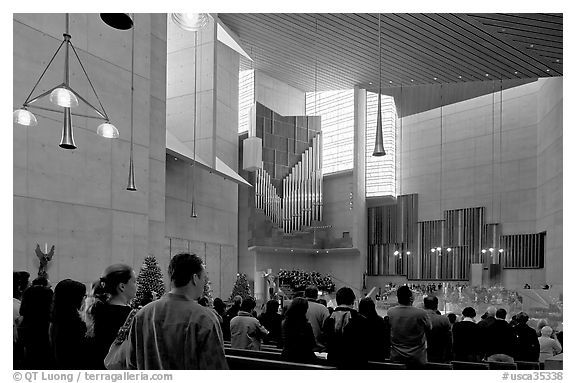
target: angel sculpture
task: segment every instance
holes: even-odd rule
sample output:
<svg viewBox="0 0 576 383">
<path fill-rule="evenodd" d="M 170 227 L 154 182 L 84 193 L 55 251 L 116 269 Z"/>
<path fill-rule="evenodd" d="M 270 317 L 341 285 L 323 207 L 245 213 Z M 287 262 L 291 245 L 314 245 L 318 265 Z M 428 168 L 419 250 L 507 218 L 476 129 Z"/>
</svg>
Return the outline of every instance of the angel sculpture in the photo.
<svg viewBox="0 0 576 383">
<path fill-rule="evenodd" d="M 39 245 L 37 243 L 37 246 L 35 250 L 36 254 L 40 261 L 39 269 L 38 273 L 38 277 L 43 277 L 47 279 L 48 279 L 47 267 L 49 262 L 52 260 L 54 254 L 55 246 L 53 245 L 48 253 L 43 253 Z"/>
<path fill-rule="evenodd" d="M 276 282 L 275 281 L 277 277 L 271 272 L 270 273 L 264 272 L 264 274 L 263 275 L 266 281 L 268 289 L 267 290 L 267 299 L 273 299 L 275 295 L 277 288 Z"/>
</svg>

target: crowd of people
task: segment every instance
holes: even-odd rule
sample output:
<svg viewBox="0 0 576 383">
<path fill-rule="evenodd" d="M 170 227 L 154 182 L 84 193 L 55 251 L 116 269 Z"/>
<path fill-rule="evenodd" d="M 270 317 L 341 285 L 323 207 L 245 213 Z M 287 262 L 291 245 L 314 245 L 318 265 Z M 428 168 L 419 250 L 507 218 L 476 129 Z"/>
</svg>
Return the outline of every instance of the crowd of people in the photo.
<svg viewBox="0 0 576 383">
<path fill-rule="evenodd" d="M 424 308 L 414 307 L 415 289 L 405 285 L 394 288 L 397 304 L 389 309 L 384 317 L 377 314 L 375 301 L 368 296 L 358 300 L 352 288 L 342 287 L 336 293 L 336 308 L 328 308 L 325 300 L 319 300 L 317 286 L 307 286 L 303 296 L 295 297 L 283 308 L 276 299 L 268 301 L 263 312 L 257 315 L 256 302 L 252 297 L 234 297 L 229 308 L 219 297 L 212 304 L 203 296 L 206 274 L 202 260 L 194 254 L 182 253 L 172 257 L 168 270 L 172 290 L 139 308 L 131 308 L 130 303 L 136 294 L 136 277 L 131 267 L 121 264 L 109 266 L 88 292 L 84 283 L 68 279 L 58 282 L 53 290 L 46 278 L 38 278 L 30 284 L 28 272 L 14 272 L 14 369 L 101 369 L 108 368 L 145 369 L 228 369 L 224 347 L 259 351 L 264 343 L 280 348 L 284 361 L 314 363 L 324 356 L 338 368 L 363 369 L 368 361 L 396 361 L 414 369 L 421 368 L 428 362 L 447 363 L 454 360 L 477 362 L 482 361 L 541 361 L 562 352 L 562 333 L 555 334 L 545 321 L 539 322 L 537 328 L 529 327 L 527 313 L 519 312 L 507 320 L 508 314 L 504 308 L 489 307 L 478 321 L 476 309 L 470 306 L 464 309 L 461 316 L 439 313 L 436 289 L 426 288 L 423 300 Z"/>
</svg>

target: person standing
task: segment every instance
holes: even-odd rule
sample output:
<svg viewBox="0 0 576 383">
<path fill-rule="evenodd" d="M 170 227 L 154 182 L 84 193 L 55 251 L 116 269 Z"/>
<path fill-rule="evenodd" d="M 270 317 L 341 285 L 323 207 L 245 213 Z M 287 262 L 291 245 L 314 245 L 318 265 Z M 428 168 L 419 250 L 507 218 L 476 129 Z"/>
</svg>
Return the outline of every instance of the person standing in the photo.
<svg viewBox="0 0 576 383">
<path fill-rule="evenodd" d="M 279 303 L 277 300 L 269 300 L 266 304 L 265 312 L 260 315 L 258 319 L 262 326 L 267 329 L 269 333 L 264 339 L 264 343 L 271 343 L 281 347 L 282 343 L 281 327 L 282 323 L 282 316 L 278 313 Z"/>
<path fill-rule="evenodd" d="M 261 342 L 268 333 L 267 329 L 262 326 L 258 320 L 258 319 L 252 316 L 252 310 L 254 310 L 256 303 L 252 297 L 246 297 L 242 302 L 238 315 L 233 318 L 230 323 L 231 343 L 231 348 L 254 350 L 260 350 L 261 346 Z"/>
<path fill-rule="evenodd" d="M 368 336 L 366 340 L 365 346 L 368 350 L 368 354 L 371 360 L 376 361 L 383 361 L 390 357 L 390 331 L 389 322 L 378 315 L 375 307 L 375 303 L 369 296 L 360 300 L 358 312 L 366 318 Z"/>
<path fill-rule="evenodd" d="M 427 336 L 427 360 L 431 362 L 440 363 L 450 363 L 452 356 L 452 334 L 450 322 L 448 318 L 438 313 L 438 298 L 433 295 L 429 295 L 424 298 L 424 307 L 427 315 L 432 327 Z"/>
<path fill-rule="evenodd" d="M 527 325 L 529 317 L 525 312 L 521 312 L 516 315 L 517 324 L 514 327 L 514 331 L 517 337 L 518 346 L 514 358 L 519 361 L 528 361 L 537 362 L 540 354 L 540 347 L 536 330 Z"/>
<path fill-rule="evenodd" d="M 41 370 L 45 370 L 54 368 L 54 361 L 49 339 L 50 314 L 53 298 L 53 293 L 50 288 L 39 286 L 31 286 L 23 293 L 20 309 L 22 320 L 18 328 L 19 339 L 24 349 L 24 356 L 22 369 Z"/>
<path fill-rule="evenodd" d="M 322 328 L 324 322 L 330 315 L 327 307 L 317 302 L 318 296 L 318 290 L 316 286 L 311 285 L 306 287 L 305 292 L 305 296 L 308 301 L 308 309 L 306 313 L 306 317 L 311 326 L 314 333 L 315 343 L 314 352 L 321 352 L 325 351 L 325 347 L 323 339 Z"/>
<path fill-rule="evenodd" d="M 347 287 L 342 287 L 337 291 L 336 296 L 337 307 L 331 315 L 325 321 L 322 330 L 326 337 L 327 355 L 328 360 L 336 364 L 337 368 L 350 369 L 364 369 L 368 360 L 368 351 L 364 345 L 367 339 L 370 335 L 367 333 L 366 318 L 360 314 L 354 309 L 355 295 L 351 288 Z"/>
<path fill-rule="evenodd" d="M 552 338 L 551 337 L 553 331 L 551 327 L 545 325 L 541 330 L 541 335 L 538 339 L 540 347 L 539 362 L 543 363 L 545 360 L 550 358 L 562 352 L 562 348 L 557 340 Z"/>
<path fill-rule="evenodd" d="M 86 369 L 89 365 L 89 361 L 86 357 L 88 350 L 88 345 L 85 337 L 87 328 L 85 323 L 81 318 L 79 312 L 86 296 L 86 287 L 83 283 L 69 279 L 64 279 L 57 284 L 54 291 L 53 301 L 52 322 L 50 326 L 50 339 L 55 359 L 55 367 L 58 369 Z"/>
<path fill-rule="evenodd" d="M 452 328 L 453 340 L 453 360 L 473 362 L 479 362 L 483 359 L 482 336 L 482 331 L 474 320 L 476 316 L 476 310 L 472 307 L 467 307 L 462 310 L 463 319 L 455 323 Z"/>
<path fill-rule="evenodd" d="M 501 308 L 496 311 L 495 321 L 485 329 L 486 349 L 486 357 L 488 361 L 514 362 L 514 355 L 516 354 L 517 346 L 517 338 L 511 325 L 505 320 L 507 313 L 505 309 Z"/>
<path fill-rule="evenodd" d="M 397 290 L 398 305 L 388 310 L 388 315 L 391 328 L 391 359 L 392 361 L 406 364 L 408 368 L 420 368 L 427 363 L 426 344 L 426 335 L 432 328 L 431 324 L 425 311 L 412 306 L 414 300 L 412 292 L 409 287 L 404 285 L 399 287 Z"/>
<path fill-rule="evenodd" d="M 168 271 L 172 286 L 171 291 L 163 297 L 144 306 L 134 318 L 127 340 L 127 365 L 129 369 L 168 369 L 181 370 L 204 369 L 228 369 L 224 353 L 222 330 L 213 311 L 196 303 L 198 298 L 202 296 L 207 277 L 202 261 L 196 254 L 180 253 L 171 258 Z"/>
<path fill-rule="evenodd" d="M 110 266 L 104 271 L 103 275 L 97 283 L 93 292 L 93 301 L 87 311 L 88 317 L 92 322 L 93 326 L 93 335 L 95 346 L 94 359 L 94 369 L 105 369 L 104 360 L 120 329 L 126 320 L 132 309 L 129 305 L 130 301 L 135 297 L 137 288 L 135 274 L 133 270 L 130 266 L 123 264 L 116 264 Z"/>
<path fill-rule="evenodd" d="M 315 340 L 312 328 L 306 316 L 309 303 L 306 299 L 299 297 L 293 299 L 286 313 L 286 317 L 282 323 L 282 333 L 283 345 L 282 356 L 285 361 L 307 363 L 314 363 L 317 358 L 314 353 Z"/>
</svg>

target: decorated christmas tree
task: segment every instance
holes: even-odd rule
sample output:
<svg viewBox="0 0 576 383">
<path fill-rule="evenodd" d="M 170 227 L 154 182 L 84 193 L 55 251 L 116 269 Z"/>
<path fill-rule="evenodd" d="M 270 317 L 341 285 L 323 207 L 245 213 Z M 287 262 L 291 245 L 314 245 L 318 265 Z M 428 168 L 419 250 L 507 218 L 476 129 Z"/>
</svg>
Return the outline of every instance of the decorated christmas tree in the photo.
<svg viewBox="0 0 576 383">
<path fill-rule="evenodd" d="M 235 296 L 238 295 L 242 297 L 244 299 L 250 296 L 252 296 L 250 288 L 246 274 L 240 273 L 241 274 L 237 274 L 237 279 L 233 288 L 232 293 L 230 299 L 231 302 Z"/>
<path fill-rule="evenodd" d="M 161 297 L 165 291 L 161 270 L 156 259 L 153 255 L 149 255 L 145 259 L 137 278 L 137 292 L 132 304 L 133 307 L 138 307 L 143 306 L 151 301 Z"/>
</svg>

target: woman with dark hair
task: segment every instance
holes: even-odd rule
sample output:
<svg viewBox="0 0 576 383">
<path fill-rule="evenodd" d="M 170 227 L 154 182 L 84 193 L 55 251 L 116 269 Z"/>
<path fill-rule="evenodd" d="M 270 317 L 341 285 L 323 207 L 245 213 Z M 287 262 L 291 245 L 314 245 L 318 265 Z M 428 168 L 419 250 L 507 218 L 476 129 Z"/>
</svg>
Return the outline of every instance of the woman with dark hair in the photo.
<svg viewBox="0 0 576 383">
<path fill-rule="evenodd" d="M 121 327 L 132 310 L 129 304 L 136 294 L 136 278 L 133 270 L 130 266 L 123 264 L 115 264 L 107 268 L 94 289 L 93 296 L 93 301 L 91 305 L 87 310 L 89 321 L 93 321 L 94 355 L 94 359 L 92 365 L 92 369 L 105 369 L 104 360 Z M 91 332 L 87 335 L 92 336 Z"/>
<path fill-rule="evenodd" d="M 276 300 L 269 300 L 266 304 L 266 309 L 258 318 L 259 322 L 270 332 L 264 339 L 264 343 L 267 344 L 273 343 L 281 347 L 281 334 L 282 316 L 278 314 L 279 302 Z"/>
<path fill-rule="evenodd" d="M 286 313 L 286 317 L 282 323 L 282 335 L 283 345 L 282 356 L 287 361 L 296 362 L 313 363 L 317 359 L 313 351 L 316 344 L 312 328 L 306 317 L 306 313 L 308 309 L 308 301 L 304 298 L 298 297 L 293 299 Z"/>
<path fill-rule="evenodd" d="M 86 323 L 81 319 L 79 311 L 83 303 L 86 292 L 86 286 L 80 282 L 69 279 L 64 279 L 57 284 L 54 291 L 52 322 L 50 328 L 50 339 L 55 359 L 55 365 L 56 369 L 83 369 L 87 366 L 86 357 Z"/>
<path fill-rule="evenodd" d="M 22 297 L 22 302 L 20 308 L 20 313 L 22 320 L 18 328 L 18 335 L 24 350 L 23 369 L 41 370 L 54 369 L 54 361 L 49 339 L 50 315 L 53 296 L 52 290 L 46 287 L 38 286 L 32 286 L 25 291 Z"/>
<path fill-rule="evenodd" d="M 364 343 L 371 360 L 378 361 L 382 361 L 390 357 L 390 324 L 377 314 L 374 301 L 369 297 L 360 300 L 358 312 L 366 318 L 367 329 L 366 330 L 369 336 Z"/>
</svg>

